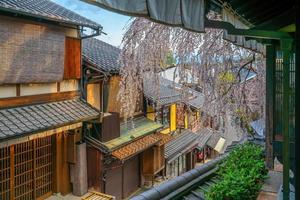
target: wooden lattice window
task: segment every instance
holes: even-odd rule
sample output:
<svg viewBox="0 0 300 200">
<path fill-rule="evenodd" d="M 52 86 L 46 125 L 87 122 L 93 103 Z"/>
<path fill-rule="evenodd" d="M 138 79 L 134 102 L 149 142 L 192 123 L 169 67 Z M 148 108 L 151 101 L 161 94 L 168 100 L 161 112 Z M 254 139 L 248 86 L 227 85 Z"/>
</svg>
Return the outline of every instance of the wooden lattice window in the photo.
<svg viewBox="0 0 300 200">
<path fill-rule="evenodd" d="M 8 147 L 0 149 L 0 199 L 3 200 L 9 200 L 10 198 L 10 159 L 10 149 Z"/>
<path fill-rule="evenodd" d="M 43 199 L 48 196 L 52 193 L 52 150 L 51 137 L 45 137 L 18 144 L 8 147 L 0 149 L 0 199 L 7 200 L 13 199 L 20 200 Z"/>
</svg>

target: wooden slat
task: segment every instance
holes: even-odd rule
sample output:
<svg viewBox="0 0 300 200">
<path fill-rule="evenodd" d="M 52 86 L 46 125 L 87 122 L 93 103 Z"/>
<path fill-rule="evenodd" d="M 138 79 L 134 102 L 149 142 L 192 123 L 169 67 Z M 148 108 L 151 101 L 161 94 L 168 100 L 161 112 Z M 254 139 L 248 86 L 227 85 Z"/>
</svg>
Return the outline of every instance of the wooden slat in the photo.
<svg viewBox="0 0 300 200">
<path fill-rule="evenodd" d="M 10 146 L 10 178 L 11 176 L 10 181 L 10 199 L 13 200 L 15 195 L 14 194 L 14 146 Z"/>
<path fill-rule="evenodd" d="M 0 149 L 0 155 L 1 159 L 0 164 L 0 200 L 12 200 L 39 199 L 39 198 L 43 199 L 48 196 L 52 194 L 52 183 L 53 185 L 52 176 L 53 173 L 52 168 L 52 154 L 51 135 L 50 137 L 38 138 L 38 139 L 14 145 Z"/>
<path fill-rule="evenodd" d="M 9 200 L 10 198 L 10 183 L 11 185 L 10 178 L 10 148 L 7 147 L 5 148 L 0 149 L 0 199 L 3 200 Z"/>
</svg>

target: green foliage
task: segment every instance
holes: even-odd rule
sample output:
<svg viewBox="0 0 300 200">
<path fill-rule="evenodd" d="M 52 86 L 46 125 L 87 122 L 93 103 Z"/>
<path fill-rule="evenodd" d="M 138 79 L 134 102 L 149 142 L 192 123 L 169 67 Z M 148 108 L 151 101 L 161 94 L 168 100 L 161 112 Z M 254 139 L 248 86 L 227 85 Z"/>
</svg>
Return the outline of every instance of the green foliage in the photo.
<svg viewBox="0 0 300 200">
<path fill-rule="evenodd" d="M 176 62 L 175 57 L 174 59 L 173 52 L 171 51 L 169 51 L 167 55 L 165 65 L 166 67 L 175 66 Z"/>
<path fill-rule="evenodd" d="M 263 155 L 263 149 L 255 144 L 250 143 L 246 143 L 233 150 L 220 167 L 217 173 L 221 180 L 209 190 L 206 194 L 206 200 L 255 200 L 259 191 L 262 186 L 264 180 L 267 176 L 267 169 L 266 171 Z"/>
<path fill-rule="evenodd" d="M 234 74 L 228 71 L 224 72 L 219 74 L 219 79 L 218 77 L 219 81 L 220 81 L 224 83 L 231 83 L 235 82 L 236 78 L 235 78 Z"/>
</svg>

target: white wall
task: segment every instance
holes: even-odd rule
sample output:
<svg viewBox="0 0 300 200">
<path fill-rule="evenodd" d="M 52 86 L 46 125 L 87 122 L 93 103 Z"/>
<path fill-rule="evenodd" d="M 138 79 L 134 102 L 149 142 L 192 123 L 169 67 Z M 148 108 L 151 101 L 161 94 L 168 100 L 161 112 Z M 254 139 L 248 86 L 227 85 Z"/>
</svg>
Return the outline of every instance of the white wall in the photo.
<svg viewBox="0 0 300 200">
<path fill-rule="evenodd" d="M 20 87 L 20 96 L 36 95 L 41 94 L 53 93 L 57 93 L 57 83 L 42 83 L 40 84 L 21 84 Z M 60 83 L 60 92 L 78 91 L 79 89 L 79 80 L 73 79 L 69 80 L 65 80 L 61 82 Z M 16 85 L 0 85 L 0 98 L 3 98 L 16 97 Z"/>
<path fill-rule="evenodd" d="M 0 98 L 2 98 L 15 97 L 16 95 L 16 86 L 14 85 L 4 85 L 0 86 Z"/>
</svg>

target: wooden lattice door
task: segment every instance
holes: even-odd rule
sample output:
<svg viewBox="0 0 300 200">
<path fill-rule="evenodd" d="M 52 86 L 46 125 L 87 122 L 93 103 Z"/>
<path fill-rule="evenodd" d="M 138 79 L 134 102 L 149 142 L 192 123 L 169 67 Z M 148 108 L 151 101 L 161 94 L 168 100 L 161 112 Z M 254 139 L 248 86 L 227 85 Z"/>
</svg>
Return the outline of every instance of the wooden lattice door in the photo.
<svg viewBox="0 0 300 200">
<path fill-rule="evenodd" d="M 8 200 L 11 198 L 10 189 L 10 179 L 11 181 L 10 174 L 10 148 L 8 147 L 4 148 L 1 148 L 0 151 L 0 199 L 3 200 Z"/>
<path fill-rule="evenodd" d="M 18 144 L 5 148 L 0 149 L 0 199 L 7 200 L 13 200 L 11 199 L 22 200 L 43 199 L 48 196 L 52 194 L 52 156 L 51 137 L 45 137 Z"/>
</svg>

